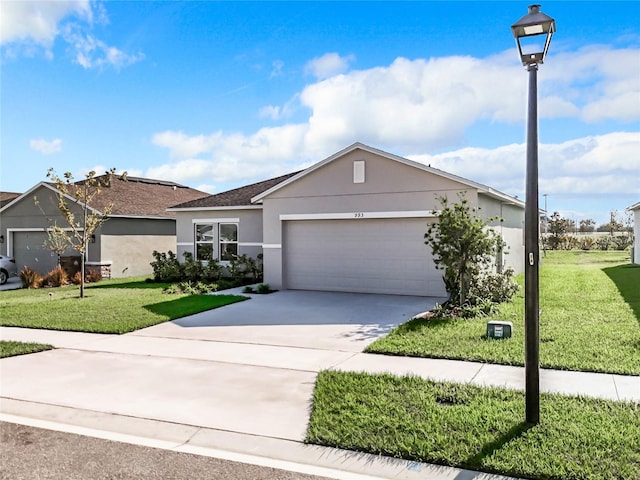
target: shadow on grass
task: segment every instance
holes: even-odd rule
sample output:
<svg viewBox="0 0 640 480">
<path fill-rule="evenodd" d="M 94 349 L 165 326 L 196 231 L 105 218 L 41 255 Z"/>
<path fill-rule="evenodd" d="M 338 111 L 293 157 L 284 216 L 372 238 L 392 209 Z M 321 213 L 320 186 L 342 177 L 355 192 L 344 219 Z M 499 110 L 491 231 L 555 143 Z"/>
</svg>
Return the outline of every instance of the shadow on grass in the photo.
<svg viewBox="0 0 640 480">
<path fill-rule="evenodd" d="M 158 289 L 162 290 L 170 285 L 169 283 L 153 282 L 147 282 L 143 280 L 141 281 L 134 281 L 118 283 L 107 283 L 87 284 L 85 288 L 92 289 Z"/>
<path fill-rule="evenodd" d="M 168 320 L 172 320 L 203 312 L 241 301 L 249 299 L 248 297 L 233 295 L 213 295 L 201 294 L 199 295 L 189 295 L 181 298 L 144 306 L 145 309 Z"/>
<path fill-rule="evenodd" d="M 614 283 L 625 301 L 630 307 L 639 323 L 640 323 L 640 265 L 627 264 L 614 267 L 602 268 L 605 273 Z"/>
<path fill-rule="evenodd" d="M 481 465 L 483 459 L 491 456 L 509 442 L 517 438 L 527 431 L 534 427 L 534 425 L 526 422 L 520 422 L 512 427 L 512 428 L 503 435 L 492 442 L 485 444 L 477 454 L 470 457 L 465 460 L 464 464 L 473 468 L 476 468 Z"/>
</svg>

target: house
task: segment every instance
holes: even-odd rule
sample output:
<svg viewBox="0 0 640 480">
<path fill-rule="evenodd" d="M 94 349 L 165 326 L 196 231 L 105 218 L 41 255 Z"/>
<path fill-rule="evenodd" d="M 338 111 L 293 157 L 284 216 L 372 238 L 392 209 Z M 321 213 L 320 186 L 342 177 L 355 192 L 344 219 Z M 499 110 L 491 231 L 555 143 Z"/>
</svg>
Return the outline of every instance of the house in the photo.
<svg viewBox="0 0 640 480">
<path fill-rule="evenodd" d="M 175 249 L 176 235 L 175 214 L 166 210 L 170 206 L 203 197 L 209 194 L 174 183 L 142 178 L 112 176 L 108 183 L 108 175 L 96 177 L 106 183 L 100 195 L 96 196 L 89 207 L 101 213 L 109 204 L 113 207 L 107 221 L 92 235 L 86 258 L 87 266 L 100 270 L 103 276 L 124 277 L 151 273 L 152 250 L 164 251 Z M 0 253 L 15 257 L 19 270 L 26 265 L 44 275 L 57 265 L 58 258 L 56 253 L 44 247 L 48 237 L 47 230 L 52 224 L 62 227 L 68 226 L 58 208 L 58 191 L 54 183 L 42 182 L 14 198 L 0 208 Z M 78 263 L 79 253 L 68 248 L 61 256 L 70 258 L 74 263 Z M 83 209 L 69 196 L 68 203 L 72 205 L 77 216 Z"/>
<path fill-rule="evenodd" d="M 427 223 L 438 221 L 433 212 L 440 207 L 438 196 L 446 196 L 455 202 L 460 191 L 485 217 L 500 216 L 505 220 L 494 224 L 509 246 L 509 254 L 498 260 L 518 271 L 523 271 L 523 234 L 524 202 L 480 184 L 359 143 L 355 143 L 305 170 L 177 205 L 168 210 L 176 213 L 178 258 L 185 252 L 192 252 L 196 258 L 224 260 L 224 253 L 263 255 L 265 282 L 273 288 L 435 296 L 446 296 L 441 270 L 436 270 L 429 247 L 423 242 Z"/>
<path fill-rule="evenodd" d="M 20 193 L 10 192 L 0 192 L 0 208 L 12 201 L 19 196 L 20 196 Z"/>
<path fill-rule="evenodd" d="M 626 208 L 628 211 L 633 212 L 634 218 L 634 224 L 633 231 L 634 241 L 631 252 L 631 262 L 636 264 L 640 264 L 640 201 Z"/>
</svg>

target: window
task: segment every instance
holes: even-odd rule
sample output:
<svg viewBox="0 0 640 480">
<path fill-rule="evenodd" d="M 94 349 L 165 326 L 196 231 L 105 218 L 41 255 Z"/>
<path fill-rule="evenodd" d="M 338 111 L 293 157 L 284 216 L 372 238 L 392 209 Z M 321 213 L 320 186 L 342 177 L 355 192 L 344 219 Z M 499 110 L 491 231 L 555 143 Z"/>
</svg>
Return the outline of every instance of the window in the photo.
<svg viewBox="0 0 640 480">
<path fill-rule="evenodd" d="M 215 254 L 214 249 L 214 224 L 195 224 L 195 240 L 196 252 L 195 258 L 198 260 L 203 260 L 205 261 L 213 259 Z"/>
<path fill-rule="evenodd" d="M 227 224 L 221 223 L 219 226 L 219 244 L 220 260 L 229 260 L 234 256 L 238 255 L 238 224 Z"/>
</svg>

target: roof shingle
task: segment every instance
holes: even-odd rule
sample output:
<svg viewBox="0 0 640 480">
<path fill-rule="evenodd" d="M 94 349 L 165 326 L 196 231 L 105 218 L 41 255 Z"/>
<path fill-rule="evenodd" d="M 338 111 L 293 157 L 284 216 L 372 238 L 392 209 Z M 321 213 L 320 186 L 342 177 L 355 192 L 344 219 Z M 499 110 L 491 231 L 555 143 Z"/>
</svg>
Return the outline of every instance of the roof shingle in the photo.
<svg viewBox="0 0 640 480">
<path fill-rule="evenodd" d="M 301 172 L 294 172 L 288 174 L 231 190 L 217 194 L 185 202 L 180 204 L 176 204 L 172 209 L 194 208 L 220 207 L 237 206 L 247 206 L 252 205 L 251 198 L 263 192 Z"/>
<path fill-rule="evenodd" d="M 104 184 L 102 191 L 91 201 L 91 207 L 103 212 L 110 204 L 111 208 L 110 215 L 152 217 L 174 217 L 175 213 L 165 210 L 175 204 L 194 200 L 207 196 L 207 193 L 172 182 L 134 177 L 123 178 L 117 175 L 111 176 L 111 182 L 108 175 L 103 175 L 96 178 Z M 75 185 L 82 185 L 85 181 L 78 181 Z"/>
</svg>

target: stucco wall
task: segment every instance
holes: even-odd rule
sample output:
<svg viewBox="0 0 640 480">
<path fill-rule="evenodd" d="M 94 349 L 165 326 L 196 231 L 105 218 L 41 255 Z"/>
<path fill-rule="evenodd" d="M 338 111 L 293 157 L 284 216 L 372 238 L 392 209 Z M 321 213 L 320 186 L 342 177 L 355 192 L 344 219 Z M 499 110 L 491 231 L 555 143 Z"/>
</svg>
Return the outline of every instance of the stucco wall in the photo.
<svg viewBox="0 0 640 480">
<path fill-rule="evenodd" d="M 438 197 L 446 196 L 453 201 L 457 200 L 457 192 L 466 191 L 466 197 L 472 205 L 476 206 L 478 201 L 477 192 L 466 185 L 366 151 L 356 150 L 327 164 L 264 198 L 263 205 L 265 281 L 275 288 L 282 288 L 283 280 L 282 264 L 283 260 L 283 224 L 279 215 L 290 214 L 346 213 L 365 215 L 369 212 L 409 212 L 438 210 L 440 206 Z M 365 160 L 365 183 L 354 183 L 354 161 Z M 427 222 L 425 217 L 425 231 Z"/>
<path fill-rule="evenodd" d="M 194 253 L 194 224 L 196 219 L 201 223 L 220 223 L 219 221 L 238 219 L 238 255 L 246 254 L 255 257 L 262 252 L 262 232 L 263 228 L 262 209 L 258 208 L 207 210 L 197 211 L 177 212 L 176 221 L 176 243 L 169 250 L 176 252 L 180 261 L 184 260 L 183 256 L 184 252 Z"/>
<path fill-rule="evenodd" d="M 176 235 L 112 235 L 102 234 L 101 239 L 101 263 L 111 262 L 111 274 L 112 278 L 148 275 L 153 272 L 150 264 L 153 260 L 152 252 L 156 250 L 165 252 L 175 247 Z"/>
</svg>

